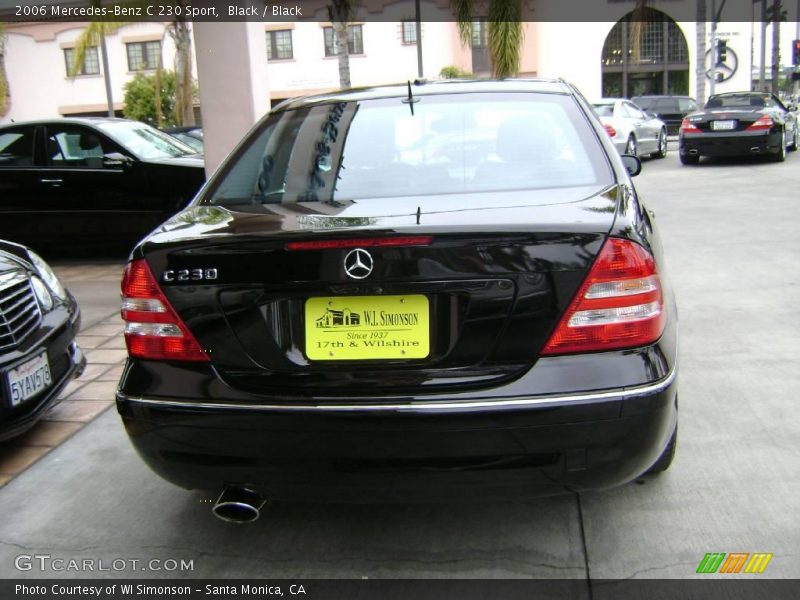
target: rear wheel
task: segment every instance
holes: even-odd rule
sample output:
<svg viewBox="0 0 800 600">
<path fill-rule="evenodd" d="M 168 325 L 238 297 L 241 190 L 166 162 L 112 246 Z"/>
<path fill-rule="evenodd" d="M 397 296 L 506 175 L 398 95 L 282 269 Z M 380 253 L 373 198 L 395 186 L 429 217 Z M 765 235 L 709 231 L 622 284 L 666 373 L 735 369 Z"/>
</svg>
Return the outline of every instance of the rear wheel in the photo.
<svg viewBox="0 0 800 600">
<path fill-rule="evenodd" d="M 773 155 L 773 160 L 776 162 L 784 162 L 786 158 L 786 149 L 785 130 L 782 129 L 780 139 L 779 148 L 776 154 Z"/>
<path fill-rule="evenodd" d="M 694 165 L 698 164 L 699 160 L 699 155 L 679 154 L 680 162 L 684 165 Z"/>
<path fill-rule="evenodd" d="M 676 452 L 677 438 L 677 425 L 666 447 L 656 462 L 645 474 L 650 475 L 661 473 L 667 470 L 672 464 Z"/>
<path fill-rule="evenodd" d="M 637 146 L 636 139 L 632 133 L 628 138 L 625 149 L 624 154 L 628 155 L 637 156 Z"/>
<path fill-rule="evenodd" d="M 786 148 L 790 151 L 796 151 L 798 148 L 798 127 L 796 123 L 794 130 L 792 143 Z"/>
<path fill-rule="evenodd" d="M 658 151 L 652 155 L 656 158 L 662 158 L 666 157 L 667 153 L 667 145 L 668 143 L 666 130 L 662 129 L 659 135 L 658 142 Z"/>
</svg>

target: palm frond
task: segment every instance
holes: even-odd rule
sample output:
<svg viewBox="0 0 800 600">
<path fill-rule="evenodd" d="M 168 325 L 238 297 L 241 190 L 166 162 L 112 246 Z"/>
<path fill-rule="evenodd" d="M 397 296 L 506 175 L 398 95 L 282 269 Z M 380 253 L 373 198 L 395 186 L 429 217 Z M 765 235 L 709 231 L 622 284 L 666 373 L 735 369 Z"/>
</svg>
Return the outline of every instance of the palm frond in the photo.
<svg viewBox="0 0 800 600">
<path fill-rule="evenodd" d="M 466 46 L 470 45 L 472 41 L 473 28 L 472 5 L 472 0 L 451 0 L 451 5 L 454 10 L 460 38 L 462 43 Z"/>
<path fill-rule="evenodd" d="M 488 19 L 488 44 L 494 76 L 499 78 L 514 76 L 519 73 L 521 50 L 524 36 L 521 20 L 521 0 L 493 0 L 490 5 Z"/>
<path fill-rule="evenodd" d="M 73 64 L 68 76 L 73 79 L 80 73 L 84 66 L 86 52 L 89 48 L 99 46 L 104 38 L 114 34 L 121 28 L 130 23 L 126 22 L 111 22 L 95 21 L 90 23 L 80 36 L 76 41 L 73 51 Z"/>
</svg>

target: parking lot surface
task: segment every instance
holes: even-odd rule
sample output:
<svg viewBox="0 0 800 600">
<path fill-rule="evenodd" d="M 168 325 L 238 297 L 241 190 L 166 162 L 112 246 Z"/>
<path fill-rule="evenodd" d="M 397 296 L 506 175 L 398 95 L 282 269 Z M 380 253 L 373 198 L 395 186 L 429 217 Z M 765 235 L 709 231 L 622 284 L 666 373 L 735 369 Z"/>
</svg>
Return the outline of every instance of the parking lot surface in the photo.
<svg viewBox="0 0 800 600">
<path fill-rule="evenodd" d="M 5 516 L 0 537 L 0 575 L 4 577 L 168 577 L 375 578 L 478 577 L 501 578 L 692 578 L 706 552 L 762 552 L 774 555 L 762 577 L 800 578 L 800 421 L 796 417 L 800 326 L 795 307 L 800 303 L 800 237 L 796 233 L 797 191 L 800 187 L 800 153 L 791 153 L 783 165 L 750 158 L 703 163 L 696 167 L 681 167 L 673 150 L 666 159 L 646 161 L 636 183 L 660 227 L 681 317 L 679 446 L 676 462 L 666 474 L 611 490 L 526 501 L 443 505 L 270 505 L 258 521 L 246 526 L 223 523 L 211 516 L 212 495 L 178 489 L 156 478 L 133 452 L 114 409 L 108 410 L 124 356 L 117 310 L 120 263 L 56 263 L 58 271 L 84 308 L 84 330 L 79 340 L 88 354 L 88 372 L 65 391 L 65 401 L 26 437 L 3 445 L 0 509 Z M 192 570 L 166 571 L 127 563 L 125 569 L 100 572 L 19 571 L 15 565 L 17 555 L 39 553 L 68 559 L 192 560 Z"/>
</svg>

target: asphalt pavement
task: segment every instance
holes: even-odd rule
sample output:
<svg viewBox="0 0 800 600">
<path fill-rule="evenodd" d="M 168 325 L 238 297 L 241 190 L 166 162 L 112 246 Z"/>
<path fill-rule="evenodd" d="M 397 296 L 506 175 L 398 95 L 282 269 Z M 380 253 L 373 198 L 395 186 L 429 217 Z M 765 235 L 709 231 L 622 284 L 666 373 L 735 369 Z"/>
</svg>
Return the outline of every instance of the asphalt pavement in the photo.
<svg viewBox="0 0 800 600">
<path fill-rule="evenodd" d="M 150 472 L 131 448 L 114 409 L 106 410 L 0 488 L 0 578 L 26 577 L 361 578 L 692 578 L 706 552 L 762 552 L 774 555 L 762 577 L 800 578 L 800 421 L 797 410 L 800 287 L 800 241 L 796 224 L 800 175 L 800 153 L 791 153 L 783 165 L 755 159 L 724 160 L 683 168 L 673 150 L 666 159 L 645 161 L 643 172 L 635 181 L 660 227 L 672 281 L 678 296 L 681 323 L 679 448 L 673 468 L 663 475 L 610 490 L 527 501 L 453 505 L 358 505 L 270 504 L 257 522 L 244 526 L 221 522 L 211 515 L 211 496 L 172 487 Z M 97 348 L 114 350 L 118 289 L 117 264 L 61 265 L 60 272 L 84 307 L 85 326 L 108 336 Z M 68 559 L 124 560 L 125 568 L 91 572 L 20 570 L 18 556 L 39 554 Z M 151 570 L 151 560 L 192 562 L 187 570 Z"/>
</svg>

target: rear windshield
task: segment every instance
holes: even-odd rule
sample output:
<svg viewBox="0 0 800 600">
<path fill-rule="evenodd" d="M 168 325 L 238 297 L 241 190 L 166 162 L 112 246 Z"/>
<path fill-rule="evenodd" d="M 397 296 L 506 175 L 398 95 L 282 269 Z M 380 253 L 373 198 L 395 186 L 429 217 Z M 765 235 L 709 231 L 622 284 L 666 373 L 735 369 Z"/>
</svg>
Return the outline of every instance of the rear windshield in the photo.
<svg viewBox="0 0 800 600">
<path fill-rule="evenodd" d="M 773 103 L 770 96 L 758 94 L 735 94 L 737 95 L 711 96 L 706 103 L 705 108 L 762 108 Z"/>
<path fill-rule="evenodd" d="M 548 94 L 486 94 L 419 96 L 411 103 L 401 98 L 355 101 L 320 105 L 281 112 L 268 117 L 202 202 L 215 204 L 278 203 L 313 201 L 330 202 L 374 198 L 599 185 L 611 183 L 611 170 L 597 137 L 571 96 Z"/>
</svg>

